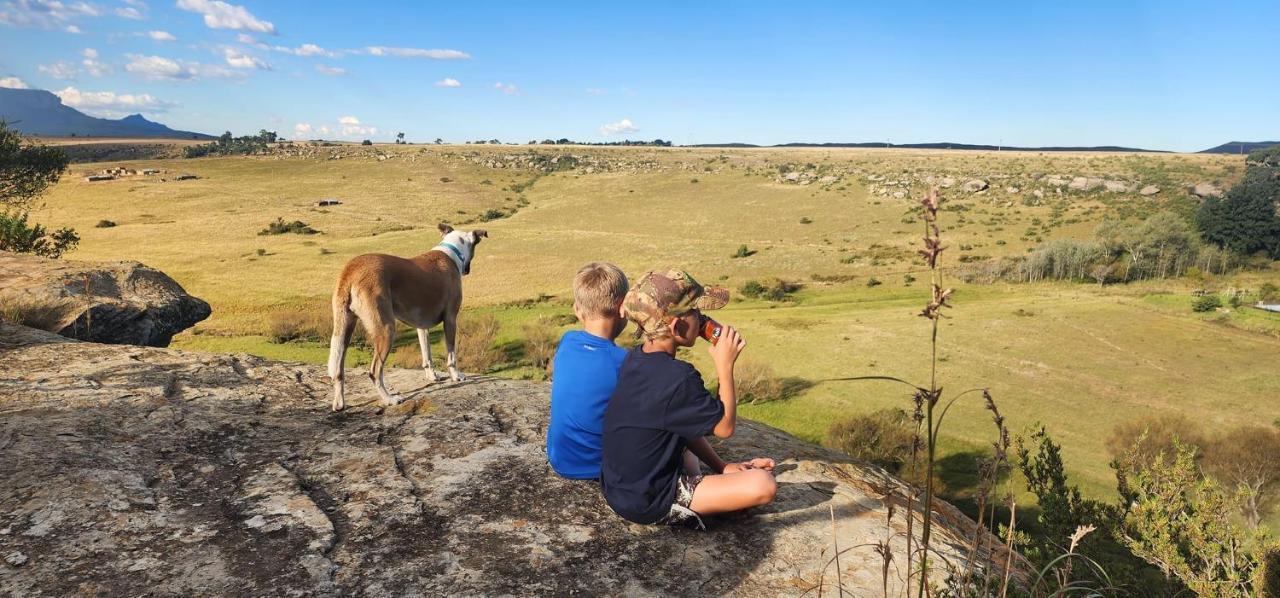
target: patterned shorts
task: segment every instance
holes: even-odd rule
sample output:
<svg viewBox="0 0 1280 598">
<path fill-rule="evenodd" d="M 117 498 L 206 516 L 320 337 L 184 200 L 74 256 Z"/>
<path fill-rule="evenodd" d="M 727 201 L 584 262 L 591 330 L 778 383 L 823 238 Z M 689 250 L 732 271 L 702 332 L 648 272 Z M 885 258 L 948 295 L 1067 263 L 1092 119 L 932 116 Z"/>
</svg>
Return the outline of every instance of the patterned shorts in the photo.
<svg viewBox="0 0 1280 598">
<path fill-rule="evenodd" d="M 686 527 L 691 529 L 702 530 L 706 529 L 699 515 L 690 508 L 693 497 L 694 491 L 703 479 L 703 475 L 690 475 L 682 472 L 678 476 L 676 482 L 677 487 L 675 499 L 668 513 L 656 523 L 662 525 Z"/>
</svg>

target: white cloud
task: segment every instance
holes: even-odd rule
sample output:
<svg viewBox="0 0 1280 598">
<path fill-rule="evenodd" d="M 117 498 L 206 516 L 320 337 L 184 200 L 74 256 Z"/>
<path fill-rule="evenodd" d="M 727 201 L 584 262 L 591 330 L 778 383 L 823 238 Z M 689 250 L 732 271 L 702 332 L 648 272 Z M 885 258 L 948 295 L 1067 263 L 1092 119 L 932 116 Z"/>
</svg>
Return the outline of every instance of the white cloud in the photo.
<svg viewBox="0 0 1280 598">
<path fill-rule="evenodd" d="M 520 95 L 521 92 L 517 86 L 513 84 L 504 84 L 500 82 L 494 83 L 494 88 L 506 95 Z"/>
<path fill-rule="evenodd" d="M 67 87 L 55 93 L 65 105 L 96 115 L 114 117 L 128 113 L 137 113 L 141 112 L 156 113 L 166 112 L 177 104 L 158 99 L 148 94 L 117 94 L 110 91 L 92 92 L 79 90 L 74 87 Z"/>
<path fill-rule="evenodd" d="M 246 69 L 270 70 L 271 66 L 264 61 L 258 58 L 244 53 L 232 48 L 224 48 L 222 53 L 227 64 L 235 68 Z"/>
<path fill-rule="evenodd" d="M 308 123 L 297 123 L 294 127 L 294 137 L 304 137 L 308 136 L 312 133 L 313 129 L 312 125 Z"/>
<path fill-rule="evenodd" d="M 359 119 L 353 116 L 344 116 L 339 118 L 338 123 L 344 125 L 359 125 L 360 123 Z"/>
<path fill-rule="evenodd" d="M 220 0 L 177 0 L 177 7 L 183 10 L 202 14 L 204 23 L 208 27 L 214 29 L 246 30 L 261 33 L 276 34 L 276 28 L 271 22 L 260 20 L 242 6 L 229 4 Z"/>
<path fill-rule="evenodd" d="M 82 52 L 83 57 L 82 64 L 86 73 L 94 77 L 100 77 L 104 75 L 109 74 L 112 70 L 110 66 L 98 60 L 99 54 L 95 49 L 87 48 Z"/>
<path fill-rule="evenodd" d="M 458 88 L 463 85 L 456 79 L 452 78 L 446 78 L 439 81 L 434 84 L 438 87 L 453 88 Z"/>
<path fill-rule="evenodd" d="M 165 57 L 129 54 L 130 61 L 125 67 L 126 71 L 146 79 L 157 80 L 189 80 L 201 77 L 236 77 L 241 75 L 225 67 L 191 62 L 179 62 Z"/>
<path fill-rule="evenodd" d="M 83 1 L 66 3 L 58 0 L 11 0 L 0 4 L 0 24 L 21 27 L 33 27 L 45 29 L 62 29 L 70 33 L 81 33 L 80 28 L 69 22 L 75 19 L 86 17 L 97 17 L 102 15 L 101 9 L 95 5 Z"/>
<path fill-rule="evenodd" d="M 455 60 L 472 58 L 469 54 L 457 50 L 447 49 L 427 49 L 396 47 L 377 46 L 365 47 L 362 53 L 374 56 L 390 56 L 410 58 L 424 58 L 440 60 Z"/>
<path fill-rule="evenodd" d="M 8 77 L 4 77 L 0 78 L 0 88 L 17 89 L 29 89 L 26 83 L 17 77 L 12 76 Z"/>
<path fill-rule="evenodd" d="M 47 65 L 38 65 L 38 71 L 56 79 L 71 79 L 75 77 L 77 70 L 73 64 L 64 61 L 60 61 L 55 63 Z"/>
<path fill-rule="evenodd" d="M 600 126 L 600 134 L 607 135 L 628 134 L 636 132 L 639 130 L 632 122 L 629 118 L 625 118 L 615 123 L 610 123 Z"/>
<path fill-rule="evenodd" d="M 189 79 L 194 77 L 194 73 L 174 60 L 158 56 L 152 56 L 130 55 L 131 62 L 126 65 L 125 70 L 148 79 Z"/>
<path fill-rule="evenodd" d="M 588 95 L 597 96 L 607 95 L 607 90 L 599 88 L 589 88 L 585 91 Z"/>
<path fill-rule="evenodd" d="M 167 42 L 176 41 L 177 38 L 169 32 L 161 30 L 153 30 L 147 32 L 146 35 L 150 38 L 155 41 Z"/>
<path fill-rule="evenodd" d="M 268 45 L 258 40 L 251 35 L 244 33 L 237 34 L 237 41 L 241 43 L 261 49 L 269 49 Z"/>
<path fill-rule="evenodd" d="M 119 7 L 114 9 L 114 13 L 121 18 L 136 20 L 141 20 L 145 18 L 142 12 L 138 8 L 131 6 L 127 6 L 125 7 Z"/>
<path fill-rule="evenodd" d="M 347 73 L 346 69 L 340 67 L 336 67 L 319 64 L 317 64 L 314 69 L 319 73 L 331 76 L 341 76 Z"/>
</svg>

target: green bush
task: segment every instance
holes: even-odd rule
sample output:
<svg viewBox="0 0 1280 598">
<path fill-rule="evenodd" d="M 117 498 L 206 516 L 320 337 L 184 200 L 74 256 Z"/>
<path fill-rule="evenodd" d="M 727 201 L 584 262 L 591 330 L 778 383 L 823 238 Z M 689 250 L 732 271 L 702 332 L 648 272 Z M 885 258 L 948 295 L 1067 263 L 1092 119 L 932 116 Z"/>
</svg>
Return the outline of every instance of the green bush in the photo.
<svg viewBox="0 0 1280 598">
<path fill-rule="evenodd" d="M 865 285 L 870 288 L 883 284 L 881 281 L 874 277 L 870 277 Z"/>
<path fill-rule="evenodd" d="M 779 279 L 772 279 L 762 282 L 751 280 L 744 284 L 740 289 L 740 293 L 745 297 L 763 299 L 773 301 L 782 301 L 790 299 L 791 294 L 802 288 L 801 284 Z"/>
<path fill-rule="evenodd" d="M 62 228 L 50 233 L 40 224 L 28 224 L 28 214 L 24 212 L 7 212 L 0 212 L 0 250 L 18 253 L 29 253 L 48 258 L 58 258 L 78 245 L 80 238 L 73 228 Z"/>
<path fill-rule="evenodd" d="M 734 258 L 744 258 L 749 257 L 757 253 L 755 250 L 750 250 L 747 245 L 740 245 L 736 252 L 729 257 Z"/>
<path fill-rule="evenodd" d="M 1272 283 L 1268 282 L 1262 284 L 1259 288 L 1258 294 L 1259 300 L 1265 303 L 1273 303 L 1280 302 L 1280 287 Z"/>
<path fill-rule="evenodd" d="M 257 234 L 261 236 L 268 235 L 277 235 L 290 233 L 310 235 L 320 233 L 301 221 L 296 220 L 291 222 L 285 222 L 282 218 L 278 218 L 272 223 Z"/>
<path fill-rule="evenodd" d="M 856 459 L 878 465 L 896 473 L 910 463 L 914 434 L 913 425 L 908 413 L 900 409 L 887 409 L 865 414 L 847 417 L 834 422 L 827 431 L 825 444 L 830 448 L 841 451 Z"/>
<path fill-rule="evenodd" d="M 1195 299 L 1192 305 L 1193 312 L 1210 312 L 1222 307 L 1223 303 L 1219 296 L 1215 294 L 1206 294 Z"/>
<path fill-rule="evenodd" d="M 95 226 L 95 228 L 110 228 L 118 225 L 114 221 L 102 219 Z"/>
</svg>

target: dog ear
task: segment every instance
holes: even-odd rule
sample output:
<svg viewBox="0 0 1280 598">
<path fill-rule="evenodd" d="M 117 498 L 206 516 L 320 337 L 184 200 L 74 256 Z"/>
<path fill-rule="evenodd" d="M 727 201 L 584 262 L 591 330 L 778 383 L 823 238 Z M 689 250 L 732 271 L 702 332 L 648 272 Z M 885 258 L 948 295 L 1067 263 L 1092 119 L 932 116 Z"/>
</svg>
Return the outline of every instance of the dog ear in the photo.
<svg viewBox="0 0 1280 598">
<path fill-rule="evenodd" d="M 447 234 L 453 231 L 453 227 L 446 223 L 440 223 L 438 226 L 439 231 L 443 234 Z"/>
<path fill-rule="evenodd" d="M 487 231 L 482 229 L 477 230 L 473 230 L 473 234 L 476 239 L 477 244 L 480 238 L 487 238 L 488 236 Z"/>
</svg>

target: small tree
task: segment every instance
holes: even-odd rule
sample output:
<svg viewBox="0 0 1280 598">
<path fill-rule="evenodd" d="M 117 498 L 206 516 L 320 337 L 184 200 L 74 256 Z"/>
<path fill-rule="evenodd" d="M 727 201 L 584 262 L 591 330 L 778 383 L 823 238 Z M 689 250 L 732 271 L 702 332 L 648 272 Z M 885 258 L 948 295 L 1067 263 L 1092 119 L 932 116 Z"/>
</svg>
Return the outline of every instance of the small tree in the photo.
<svg viewBox="0 0 1280 598">
<path fill-rule="evenodd" d="M 364 146 L 371 146 L 372 144 L 371 140 L 367 139 L 363 140 L 362 139 L 361 145 Z"/>
<path fill-rule="evenodd" d="M 401 132 L 398 132 L 396 136 L 396 143 L 399 144 L 404 144 L 405 142 L 405 133 Z"/>
<path fill-rule="evenodd" d="M 9 128 L 4 121 L 0 119 L 0 207 L 25 209 L 52 184 L 57 182 L 67 167 L 69 159 L 66 153 L 59 148 L 25 143 L 20 132 Z"/>
<path fill-rule="evenodd" d="M 1280 490 L 1280 430 L 1261 426 L 1247 426 L 1227 433 L 1209 444 L 1204 461 L 1204 468 L 1228 489 L 1236 489 L 1241 501 L 1241 511 L 1250 529 L 1257 529 L 1263 516 L 1274 503 Z"/>
</svg>

